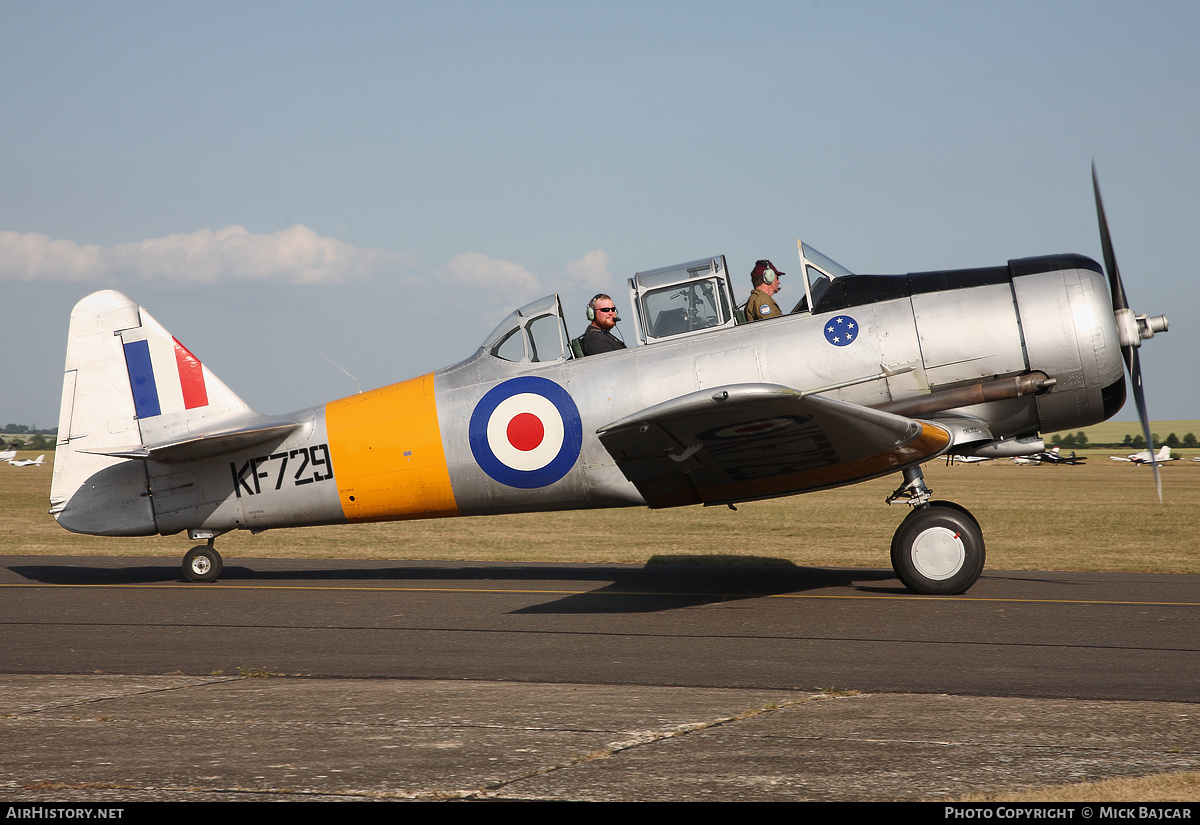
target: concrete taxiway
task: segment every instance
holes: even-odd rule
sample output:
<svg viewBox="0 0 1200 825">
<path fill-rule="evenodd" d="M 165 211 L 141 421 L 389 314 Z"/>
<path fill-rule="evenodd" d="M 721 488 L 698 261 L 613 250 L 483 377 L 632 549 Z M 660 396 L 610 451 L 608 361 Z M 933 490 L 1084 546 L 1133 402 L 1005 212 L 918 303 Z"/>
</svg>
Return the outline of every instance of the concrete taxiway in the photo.
<svg viewBox="0 0 1200 825">
<path fill-rule="evenodd" d="M 1079 701 L 899 694 L 843 695 L 816 692 L 493 682 L 153 676 L 18 676 L 0 677 L 0 798 L 8 802 L 407 800 L 748 801 L 938 800 L 1126 776 L 1200 769 L 1195 704 Z"/>
</svg>

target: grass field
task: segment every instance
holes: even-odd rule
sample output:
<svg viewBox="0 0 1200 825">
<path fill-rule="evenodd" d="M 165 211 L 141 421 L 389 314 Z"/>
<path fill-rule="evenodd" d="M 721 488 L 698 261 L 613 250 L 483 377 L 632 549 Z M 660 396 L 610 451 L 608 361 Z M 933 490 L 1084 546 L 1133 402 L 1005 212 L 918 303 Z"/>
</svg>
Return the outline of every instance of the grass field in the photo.
<svg viewBox="0 0 1200 825">
<path fill-rule="evenodd" d="M 644 508 L 481 517 L 272 531 L 255 536 L 239 531 L 218 538 L 217 547 L 227 560 L 241 557 L 407 559 L 566 562 L 708 562 L 773 563 L 826 567 L 888 567 L 891 536 L 909 508 L 883 502 L 897 484 L 898 475 L 833 491 L 740 505 L 736 512 L 725 507 L 649 510 Z M 973 511 L 984 529 L 989 569 L 1200 573 L 1200 462 L 1176 461 L 1163 467 L 1164 504 L 1158 504 L 1149 468 L 1108 461 L 1108 451 L 1080 451 L 1091 458 L 1085 467 L 1017 466 L 1006 460 L 950 467 L 938 460 L 926 466 L 926 480 L 937 498 L 955 501 Z M 47 514 L 50 466 L 19 468 L 0 463 L 0 554 L 152 556 L 181 557 L 191 544 L 184 534 L 162 538 L 98 538 L 67 533 Z"/>
<path fill-rule="evenodd" d="M 1126 435 L 1135 436 L 1143 434 L 1140 423 L 1135 421 L 1107 421 L 1082 430 L 1088 438 L 1089 443 L 1121 443 Z M 1193 433 L 1200 437 L 1200 420 L 1164 420 L 1151 422 L 1151 433 L 1157 433 L 1163 441 L 1173 432 L 1182 440 L 1187 433 Z M 1056 434 L 1065 436 L 1079 431 L 1062 431 Z M 1054 434 L 1046 434 L 1045 440 L 1048 445 Z M 1197 452 L 1189 450 L 1189 455 Z"/>
</svg>

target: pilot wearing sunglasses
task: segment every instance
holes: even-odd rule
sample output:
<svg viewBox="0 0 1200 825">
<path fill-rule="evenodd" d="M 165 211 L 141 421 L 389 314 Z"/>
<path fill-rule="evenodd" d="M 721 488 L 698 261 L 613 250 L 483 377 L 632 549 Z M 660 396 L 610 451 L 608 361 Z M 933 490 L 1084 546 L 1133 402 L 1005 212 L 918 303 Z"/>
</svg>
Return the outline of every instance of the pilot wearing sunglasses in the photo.
<svg viewBox="0 0 1200 825">
<path fill-rule="evenodd" d="M 584 355 L 588 356 L 627 348 L 624 343 L 611 333 L 619 319 L 615 305 L 611 297 L 605 294 L 597 294 L 589 303 L 587 309 L 587 318 L 591 323 L 580 338 L 580 342 Z"/>
</svg>

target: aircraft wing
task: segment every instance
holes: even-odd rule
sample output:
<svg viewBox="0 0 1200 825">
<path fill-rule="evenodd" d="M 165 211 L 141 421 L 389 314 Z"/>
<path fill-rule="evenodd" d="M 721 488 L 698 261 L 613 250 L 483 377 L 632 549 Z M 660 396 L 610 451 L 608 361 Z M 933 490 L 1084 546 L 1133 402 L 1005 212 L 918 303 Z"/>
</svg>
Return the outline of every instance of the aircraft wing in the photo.
<svg viewBox="0 0 1200 825">
<path fill-rule="evenodd" d="M 841 486 L 896 472 L 942 454 L 952 442 L 951 432 L 942 426 L 820 396 L 805 396 L 791 388 L 770 384 L 737 384 L 687 394 L 600 428 L 597 435 L 626 477 L 635 485 L 650 507 L 656 508 L 697 503 L 724 504 Z"/>
</svg>

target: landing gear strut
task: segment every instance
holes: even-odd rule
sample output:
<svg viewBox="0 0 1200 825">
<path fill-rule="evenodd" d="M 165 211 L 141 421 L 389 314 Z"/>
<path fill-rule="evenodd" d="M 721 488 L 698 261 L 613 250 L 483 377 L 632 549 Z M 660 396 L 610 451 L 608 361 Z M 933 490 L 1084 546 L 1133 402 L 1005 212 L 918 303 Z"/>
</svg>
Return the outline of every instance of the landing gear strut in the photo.
<svg viewBox="0 0 1200 825">
<path fill-rule="evenodd" d="M 214 538 L 210 538 L 207 545 L 199 545 L 188 551 L 184 558 L 182 566 L 184 576 L 188 581 L 196 583 L 205 583 L 215 581 L 221 573 L 223 568 L 223 560 L 214 547 Z"/>
<path fill-rule="evenodd" d="M 926 595 L 946 595 L 963 593 L 975 583 L 981 574 L 985 563 L 985 548 L 981 528 L 972 514 L 960 505 L 944 501 L 930 501 L 931 492 L 925 484 L 919 467 L 904 471 L 905 481 L 888 499 L 888 503 L 903 498 L 914 508 L 900 525 L 894 535 L 891 547 L 892 566 L 898 578 L 911 591 Z"/>
</svg>

